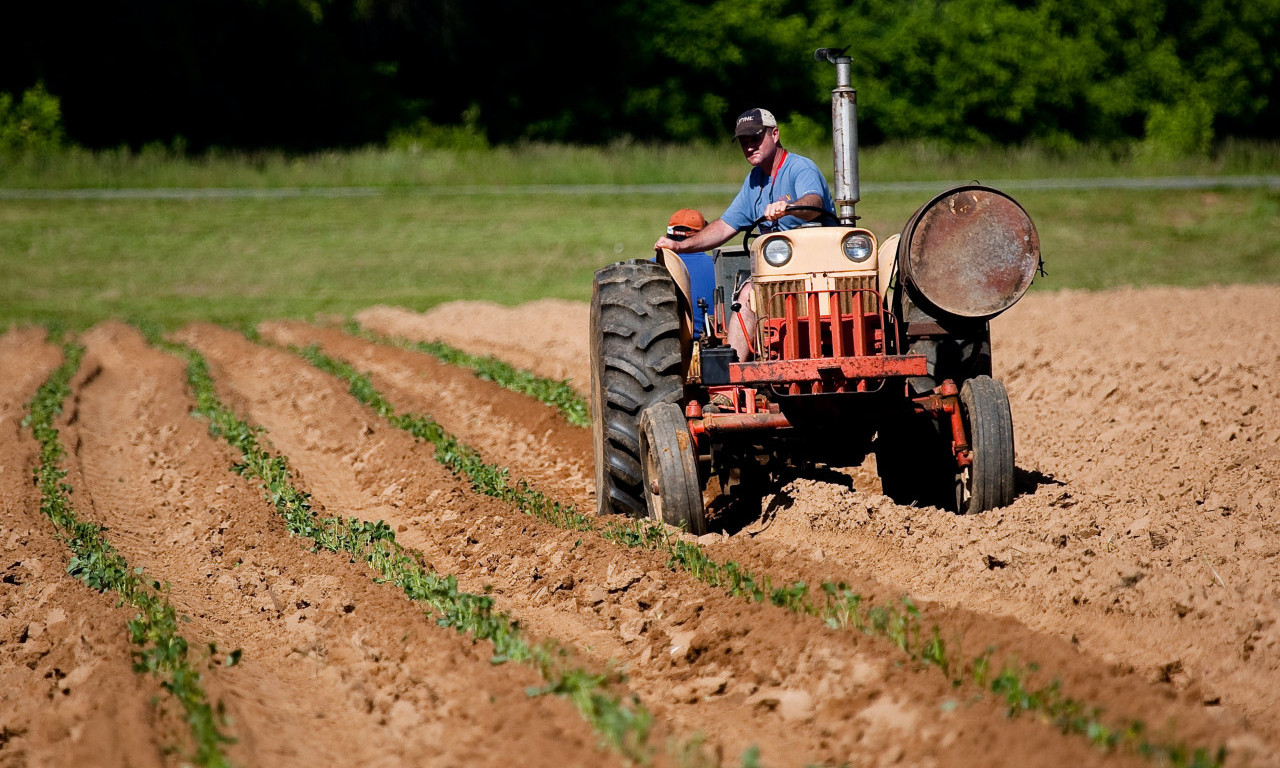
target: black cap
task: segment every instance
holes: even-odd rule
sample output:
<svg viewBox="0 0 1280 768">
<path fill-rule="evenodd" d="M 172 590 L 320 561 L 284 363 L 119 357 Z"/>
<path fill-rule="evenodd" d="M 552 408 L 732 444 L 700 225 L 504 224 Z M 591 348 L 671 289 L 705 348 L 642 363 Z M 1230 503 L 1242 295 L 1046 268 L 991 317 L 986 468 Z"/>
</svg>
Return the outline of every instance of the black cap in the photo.
<svg viewBox="0 0 1280 768">
<path fill-rule="evenodd" d="M 746 136 L 754 136 L 769 128 L 777 128 L 777 121 L 773 114 L 768 110 L 761 108 L 755 108 L 742 113 L 737 119 L 735 124 L 734 139 Z"/>
</svg>

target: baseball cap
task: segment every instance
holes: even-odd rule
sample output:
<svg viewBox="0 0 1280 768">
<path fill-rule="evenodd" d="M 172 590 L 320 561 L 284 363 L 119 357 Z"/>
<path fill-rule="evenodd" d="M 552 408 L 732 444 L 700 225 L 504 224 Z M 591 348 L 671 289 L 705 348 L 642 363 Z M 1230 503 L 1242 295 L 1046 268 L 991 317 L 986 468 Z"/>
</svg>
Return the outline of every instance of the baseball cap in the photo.
<svg viewBox="0 0 1280 768">
<path fill-rule="evenodd" d="M 735 125 L 734 140 L 744 136 L 753 136 L 769 128 L 777 127 L 776 117 L 769 111 L 762 108 L 756 108 L 747 111 L 738 116 Z"/>
<path fill-rule="evenodd" d="M 668 236 L 677 236 L 684 237 L 701 230 L 706 226 L 706 219 L 697 209 L 679 209 L 670 217 L 666 231 Z"/>
</svg>

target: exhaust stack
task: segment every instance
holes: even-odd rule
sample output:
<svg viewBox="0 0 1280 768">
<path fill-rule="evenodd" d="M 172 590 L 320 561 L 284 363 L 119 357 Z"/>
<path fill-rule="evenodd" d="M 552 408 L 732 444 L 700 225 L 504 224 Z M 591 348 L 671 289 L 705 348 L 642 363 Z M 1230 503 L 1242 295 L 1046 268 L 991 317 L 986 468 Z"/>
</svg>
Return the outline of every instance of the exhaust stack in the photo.
<svg viewBox="0 0 1280 768">
<path fill-rule="evenodd" d="M 851 59 L 846 49 L 822 48 L 815 51 L 814 57 L 816 61 L 835 64 L 837 72 L 837 86 L 832 92 L 832 109 L 835 197 L 836 213 L 842 224 L 848 226 L 855 226 L 858 218 L 855 213 L 855 205 L 860 199 L 859 187 L 856 90 L 851 87 Z"/>
</svg>

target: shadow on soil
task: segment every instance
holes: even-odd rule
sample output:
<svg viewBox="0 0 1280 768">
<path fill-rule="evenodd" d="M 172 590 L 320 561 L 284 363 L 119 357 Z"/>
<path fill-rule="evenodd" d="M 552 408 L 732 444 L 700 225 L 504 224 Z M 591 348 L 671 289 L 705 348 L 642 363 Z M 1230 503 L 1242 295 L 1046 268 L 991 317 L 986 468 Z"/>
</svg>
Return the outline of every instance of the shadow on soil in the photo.
<svg viewBox="0 0 1280 768">
<path fill-rule="evenodd" d="M 809 466 L 801 470 L 790 469 L 753 484 L 740 484 L 735 486 L 731 493 L 717 496 L 707 507 L 708 531 L 733 536 L 744 532 L 753 535 L 768 527 L 777 516 L 792 508 L 797 502 L 786 486 L 796 479 L 802 478 L 858 491 L 854 478 L 848 474 L 825 466 Z M 1066 484 L 1050 475 L 1034 470 L 1026 470 L 1015 467 L 1015 499 L 1033 495 L 1045 486 L 1060 487 Z"/>
<path fill-rule="evenodd" d="M 1065 486 L 1064 482 L 1058 480 L 1052 476 L 1033 470 L 1024 470 L 1015 466 L 1014 475 L 1015 500 L 1025 495 L 1033 495 L 1043 486 Z"/>
</svg>

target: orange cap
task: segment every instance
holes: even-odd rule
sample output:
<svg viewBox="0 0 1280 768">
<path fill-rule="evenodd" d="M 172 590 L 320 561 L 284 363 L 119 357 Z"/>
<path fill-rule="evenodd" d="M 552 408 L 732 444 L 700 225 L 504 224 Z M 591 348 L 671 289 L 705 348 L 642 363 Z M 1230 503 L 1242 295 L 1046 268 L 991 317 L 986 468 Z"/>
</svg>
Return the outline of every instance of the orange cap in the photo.
<svg viewBox="0 0 1280 768">
<path fill-rule="evenodd" d="M 685 208 L 677 211 L 669 219 L 667 230 L 668 236 L 687 236 L 703 229 L 707 223 L 704 216 L 698 210 Z"/>
</svg>

